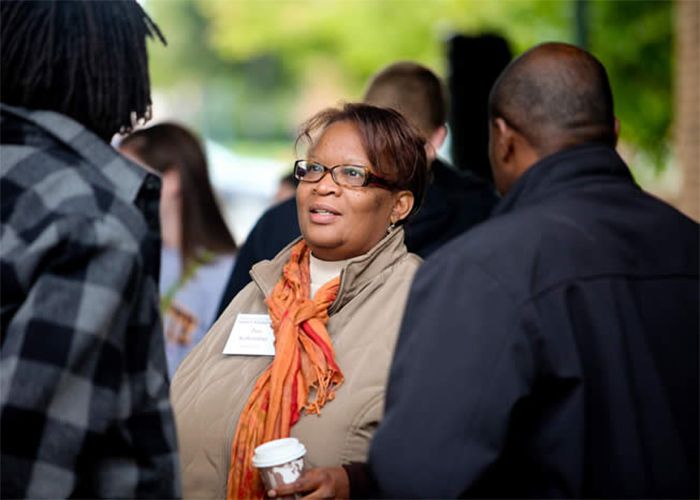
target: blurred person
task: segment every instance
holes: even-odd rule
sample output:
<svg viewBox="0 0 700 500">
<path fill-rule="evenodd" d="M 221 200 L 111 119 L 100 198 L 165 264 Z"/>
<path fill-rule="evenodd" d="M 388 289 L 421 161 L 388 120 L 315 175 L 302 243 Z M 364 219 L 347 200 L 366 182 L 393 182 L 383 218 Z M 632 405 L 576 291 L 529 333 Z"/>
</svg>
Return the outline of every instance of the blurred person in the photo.
<svg viewBox="0 0 700 500">
<path fill-rule="evenodd" d="M 267 259 L 271 259 L 290 242 L 301 235 L 298 222 L 295 194 L 298 182 L 293 173 L 282 178 L 277 192 L 274 197 L 275 204 L 264 212 L 252 228 L 239 252 L 236 263 L 227 279 L 218 307 L 217 317 L 221 315 L 235 295 L 239 292 L 251 281 L 250 270 L 255 263 Z"/>
<path fill-rule="evenodd" d="M 271 259 L 282 249 L 301 234 L 297 216 L 297 203 L 294 196 L 267 209 L 257 221 L 241 247 L 236 260 L 236 264 L 228 278 L 219 304 L 217 317 L 221 315 L 228 306 L 231 301 L 251 280 L 250 272 L 254 264 L 261 261 Z"/>
<path fill-rule="evenodd" d="M 165 43 L 160 31 L 136 1 L 98 2 L 76 0 L 68 2 L 0 1 L 0 137 L 2 210 L 0 231 L 1 309 L 0 431 L 1 435 L 0 466 L 2 498 L 108 498 L 176 497 L 180 495 L 179 465 L 158 307 L 158 178 L 120 156 L 108 143 L 113 135 L 149 118 L 151 101 L 145 38 L 156 36 Z"/>
<path fill-rule="evenodd" d="M 295 196 L 296 189 L 298 182 L 293 171 L 280 179 L 277 192 L 275 194 L 273 199 L 275 204 L 278 204 Z"/>
<path fill-rule="evenodd" d="M 258 220 L 248 235 L 237 256 L 236 264 L 228 277 L 218 308 L 217 318 L 223 313 L 231 301 L 251 280 L 250 272 L 254 264 L 264 260 L 271 259 L 282 249 L 301 234 L 297 217 L 296 198 L 292 197 L 267 209 Z"/>
<path fill-rule="evenodd" d="M 398 110 L 424 135 L 432 179 L 421 209 L 405 225 L 405 240 L 408 250 L 424 258 L 448 241 L 486 219 L 499 199 L 491 185 L 470 173 L 458 171 L 437 156 L 437 152 L 444 141 L 447 133 L 445 124 L 447 105 L 444 88 L 439 78 L 429 68 L 410 61 L 403 61 L 391 64 L 378 72 L 369 82 L 364 99 L 366 103 Z M 294 201 L 286 201 L 267 211 L 257 223 L 243 247 L 237 265 L 234 269 L 219 306 L 220 314 L 230 301 L 250 280 L 249 270 L 254 263 L 271 257 L 299 233 Z"/>
<path fill-rule="evenodd" d="M 697 223 L 639 188 L 615 148 L 619 124 L 614 116 L 612 94 L 604 66 L 590 54 L 567 43 L 544 43 L 526 52 L 505 69 L 490 94 L 490 157 L 497 189 L 505 195 L 489 221 L 435 253 L 416 274 L 390 375 L 386 415 L 372 443 L 369 463 L 383 495 L 391 497 L 698 498 L 698 358 L 699 306 L 698 285 L 699 231 Z"/>
<path fill-rule="evenodd" d="M 160 216 L 162 239 L 160 277 L 161 311 L 163 318 L 169 374 L 172 379 L 178 365 L 204 335 L 214 320 L 224 286 L 233 266 L 237 247 L 217 204 L 208 173 L 207 160 L 200 141 L 188 129 L 173 123 L 163 123 L 134 132 L 122 140 L 119 147 L 123 154 L 161 173 L 162 186 L 160 202 Z"/>
<path fill-rule="evenodd" d="M 361 104 L 346 104 L 343 108 L 324 110 L 305 124 L 297 141 L 308 141 L 306 157 L 296 162 L 298 219 L 302 234 L 273 259 L 252 266 L 253 280 L 233 300 L 203 340 L 184 361 L 173 380 L 172 393 L 181 447 L 185 496 L 195 498 L 262 498 L 264 491 L 251 461 L 254 448 L 263 442 L 294 435 L 307 447 L 307 464 L 324 466 L 366 459 L 370 438 L 382 416 L 385 382 L 408 288 L 421 259 L 405 250 L 403 222 L 417 210 L 429 180 L 424 139 L 397 111 Z M 264 320 L 272 321 L 268 339 L 250 346 Z"/>
<path fill-rule="evenodd" d="M 425 66 L 409 61 L 401 61 L 389 65 L 377 73 L 369 82 L 363 101 L 378 106 L 393 108 L 400 112 L 421 131 L 427 141 L 427 151 L 432 177 L 421 211 L 406 225 L 406 244 L 409 250 L 425 258 L 448 241 L 488 218 L 498 199 L 492 185 L 467 171 L 459 171 L 438 157 L 437 153 L 446 138 L 447 99 L 443 84 L 435 73 Z"/>
</svg>

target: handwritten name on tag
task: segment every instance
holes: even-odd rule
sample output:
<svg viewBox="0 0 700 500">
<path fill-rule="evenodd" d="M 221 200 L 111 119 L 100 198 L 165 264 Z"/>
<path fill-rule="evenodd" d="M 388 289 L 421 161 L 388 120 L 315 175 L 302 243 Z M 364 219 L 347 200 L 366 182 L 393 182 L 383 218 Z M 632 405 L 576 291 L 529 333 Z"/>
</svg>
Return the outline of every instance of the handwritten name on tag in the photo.
<svg viewBox="0 0 700 500">
<path fill-rule="evenodd" d="M 275 356 L 274 336 L 269 315 L 265 314 L 238 314 L 228 339 L 224 347 L 223 354 L 238 355 L 250 355 Z"/>
</svg>

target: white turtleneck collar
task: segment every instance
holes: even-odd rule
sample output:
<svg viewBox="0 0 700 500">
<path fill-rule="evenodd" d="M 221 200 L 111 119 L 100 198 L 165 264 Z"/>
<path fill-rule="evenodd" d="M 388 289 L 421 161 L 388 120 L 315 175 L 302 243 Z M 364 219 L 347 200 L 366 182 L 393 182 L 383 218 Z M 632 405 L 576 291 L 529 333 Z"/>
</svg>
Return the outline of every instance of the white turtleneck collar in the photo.
<svg viewBox="0 0 700 500">
<path fill-rule="evenodd" d="M 335 261 L 324 261 L 317 258 L 312 253 L 310 256 L 310 277 L 311 281 L 310 288 L 310 294 L 312 299 L 317 291 L 326 283 L 339 275 L 343 268 L 350 259 Z"/>
</svg>

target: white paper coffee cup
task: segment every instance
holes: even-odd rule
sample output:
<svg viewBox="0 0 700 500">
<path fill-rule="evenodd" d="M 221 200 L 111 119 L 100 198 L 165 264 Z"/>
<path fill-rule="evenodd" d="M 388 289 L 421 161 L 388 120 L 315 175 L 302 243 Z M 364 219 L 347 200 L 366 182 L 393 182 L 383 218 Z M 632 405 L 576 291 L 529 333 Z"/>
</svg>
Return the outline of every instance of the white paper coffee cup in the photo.
<svg viewBox="0 0 700 500">
<path fill-rule="evenodd" d="M 305 465 L 304 456 L 306 452 L 305 446 L 295 438 L 284 438 L 267 442 L 255 448 L 252 463 L 258 470 L 267 491 L 283 484 L 290 484 L 300 477 Z"/>
</svg>

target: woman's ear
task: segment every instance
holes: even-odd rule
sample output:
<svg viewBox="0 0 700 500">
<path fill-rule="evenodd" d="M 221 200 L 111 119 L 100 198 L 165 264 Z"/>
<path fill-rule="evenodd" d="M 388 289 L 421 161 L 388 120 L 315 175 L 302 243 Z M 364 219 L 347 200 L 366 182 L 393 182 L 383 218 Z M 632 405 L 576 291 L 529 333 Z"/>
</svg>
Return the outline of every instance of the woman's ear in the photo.
<svg viewBox="0 0 700 500">
<path fill-rule="evenodd" d="M 400 191 L 394 194 L 394 202 L 390 218 L 391 224 L 394 224 L 406 218 L 411 211 L 415 202 L 414 196 L 411 191 L 403 190 L 405 191 Z"/>
</svg>

